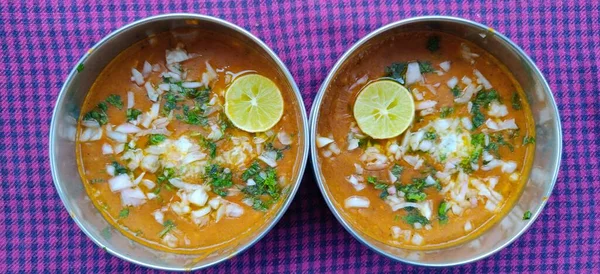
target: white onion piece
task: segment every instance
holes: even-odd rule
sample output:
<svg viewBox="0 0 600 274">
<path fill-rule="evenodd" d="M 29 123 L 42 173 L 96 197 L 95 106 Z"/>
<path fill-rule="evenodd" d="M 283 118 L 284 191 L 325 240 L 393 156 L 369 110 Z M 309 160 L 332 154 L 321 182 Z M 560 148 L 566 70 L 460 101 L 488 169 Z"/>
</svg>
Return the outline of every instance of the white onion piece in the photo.
<svg viewBox="0 0 600 274">
<path fill-rule="evenodd" d="M 136 186 L 141 182 L 146 173 L 147 172 L 143 172 L 135 179 L 134 179 L 132 183 Z"/>
<path fill-rule="evenodd" d="M 141 162 L 141 168 L 146 171 L 148 172 L 155 173 L 158 169 L 160 166 L 159 157 L 155 155 L 149 154 L 144 157 Z"/>
<path fill-rule="evenodd" d="M 152 65 L 152 71 L 155 72 L 159 72 L 161 70 L 161 66 L 159 64 L 156 64 Z"/>
<path fill-rule="evenodd" d="M 79 141 L 82 142 L 84 142 L 89 141 L 93 134 L 95 134 L 95 129 L 91 128 L 87 128 L 83 130 L 79 137 Z"/>
<path fill-rule="evenodd" d="M 461 79 L 461 82 L 466 85 L 468 85 L 472 83 L 472 81 L 469 77 L 465 76 L 464 75 Z"/>
<path fill-rule="evenodd" d="M 329 148 L 334 154 L 339 155 L 341 152 L 340 148 L 339 148 L 335 142 L 329 145 Z"/>
<path fill-rule="evenodd" d="M 145 60 L 143 67 L 142 74 L 144 78 L 147 78 L 150 74 L 152 71 L 152 65 L 146 61 Z"/>
<path fill-rule="evenodd" d="M 424 238 L 419 234 L 418 233 L 414 233 L 413 237 L 412 235 L 411 243 L 413 243 L 415 245 L 422 245 L 424 240 Z"/>
<path fill-rule="evenodd" d="M 406 85 L 408 85 L 421 81 L 423 79 L 421 74 L 419 64 L 416 62 L 412 62 L 407 65 L 406 80 Z"/>
<path fill-rule="evenodd" d="M 102 146 L 102 151 L 103 155 L 107 155 L 112 154 L 114 153 L 113 149 L 111 145 L 107 143 L 104 143 Z"/>
<path fill-rule="evenodd" d="M 439 64 L 439 65 L 441 69 L 447 72 L 447 70 L 448 72 L 451 66 L 451 62 L 449 61 L 445 61 Z"/>
<path fill-rule="evenodd" d="M 465 117 L 461 118 L 461 123 L 464 128 L 468 130 L 472 130 L 473 126 L 472 122 L 469 118 Z"/>
<path fill-rule="evenodd" d="M 177 178 L 168 179 L 170 180 L 168 181 L 174 186 L 180 189 L 183 189 L 187 191 L 192 191 L 197 189 L 204 188 L 200 185 L 197 185 L 184 182 L 181 179 Z"/>
<path fill-rule="evenodd" d="M 349 90 L 352 90 L 360 85 L 361 85 L 365 84 L 368 80 L 368 75 L 365 74 L 349 87 Z"/>
<path fill-rule="evenodd" d="M 208 203 L 211 208 L 216 209 L 220 206 L 221 202 L 220 203 L 220 198 L 216 197 L 212 199 L 208 202 Z"/>
<path fill-rule="evenodd" d="M 290 135 L 285 132 L 279 132 L 277 135 L 279 142 L 284 145 L 288 145 L 292 144 L 292 140 Z"/>
<path fill-rule="evenodd" d="M 434 95 L 437 95 L 437 91 L 433 85 L 428 85 L 430 84 L 424 86 Z M 439 84 L 438 85 L 439 87 Z"/>
<path fill-rule="evenodd" d="M 515 122 L 515 119 L 510 119 L 503 121 L 501 121 L 497 123 L 490 119 L 488 119 L 485 123 L 487 127 L 493 131 L 500 131 L 510 129 L 517 129 L 518 127 Z"/>
<path fill-rule="evenodd" d="M 169 64 L 178 63 L 186 60 L 190 58 L 190 57 L 187 52 L 183 49 L 178 47 L 178 48 L 171 50 L 166 49 L 166 60 L 167 64 Z"/>
<path fill-rule="evenodd" d="M 423 94 L 419 92 L 416 88 L 413 88 L 412 91 L 411 91 L 416 100 L 423 100 Z"/>
<path fill-rule="evenodd" d="M 156 210 L 152 212 L 152 214 L 155 219 L 159 224 L 163 225 L 164 221 L 164 215 L 160 210 Z"/>
<path fill-rule="evenodd" d="M 495 101 L 494 101 L 490 103 L 489 108 L 488 115 L 495 117 L 502 117 L 507 115 L 508 114 L 508 110 L 506 106 L 507 105 L 503 105 Z"/>
<path fill-rule="evenodd" d="M 100 126 L 99 122 L 95 120 L 82 120 L 81 122 L 82 126 L 84 126 L 88 128 L 99 128 Z"/>
<path fill-rule="evenodd" d="M 368 208 L 370 204 L 370 202 L 368 198 L 360 196 L 351 196 L 346 199 L 345 200 L 345 207 L 348 208 Z"/>
<path fill-rule="evenodd" d="M 435 106 L 437 103 L 436 101 L 428 100 L 427 101 L 423 101 L 416 104 L 415 108 L 416 110 L 420 110 L 427 109 L 435 107 Z"/>
<path fill-rule="evenodd" d="M 151 107 L 150 112 L 150 116 L 154 119 L 158 117 L 159 112 L 160 108 L 160 104 L 158 103 L 154 103 Z"/>
<path fill-rule="evenodd" d="M 128 91 L 127 94 L 128 97 L 127 106 L 128 109 L 133 108 L 134 104 L 135 104 L 134 99 L 134 93 L 132 91 Z"/>
<path fill-rule="evenodd" d="M 225 207 L 225 215 L 228 217 L 235 218 L 239 217 L 244 213 L 244 209 L 239 205 L 234 203 L 228 203 Z"/>
<path fill-rule="evenodd" d="M 479 70 L 475 69 L 473 72 L 477 78 L 478 80 L 477 82 L 483 85 L 485 89 L 491 89 L 492 87 L 492 86 L 488 79 L 487 80 Z"/>
<path fill-rule="evenodd" d="M 198 88 L 202 86 L 203 84 L 199 82 L 184 82 L 181 84 L 183 88 Z"/>
<path fill-rule="evenodd" d="M 122 143 L 128 142 L 127 141 L 127 134 L 110 130 L 109 131 L 107 127 L 106 135 L 110 138 L 117 142 Z"/>
<path fill-rule="evenodd" d="M 132 71 L 132 75 L 131 80 L 135 82 L 138 86 L 141 86 L 143 83 L 144 85 L 144 79 L 143 75 L 137 70 L 138 69 L 132 68 L 131 73 Z"/>
<path fill-rule="evenodd" d="M 167 83 L 162 83 L 158 85 L 158 88 L 163 91 L 166 92 L 170 91 L 171 85 Z"/>
<path fill-rule="evenodd" d="M 316 141 L 317 147 L 320 148 L 324 147 L 332 143 L 335 140 L 325 137 L 317 136 Z"/>
<path fill-rule="evenodd" d="M 458 79 L 455 77 L 453 77 L 447 81 L 447 86 L 452 89 L 453 88 L 458 84 Z"/>
<path fill-rule="evenodd" d="M 156 185 L 154 182 L 148 179 L 142 179 L 140 183 L 149 189 L 153 189 Z"/>
<path fill-rule="evenodd" d="M 252 178 L 248 179 L 246 182 L 247 186 L 251 186 L 256 185 L 255 179 L 254 181 Z"/>
<path fill-rule="evenodd" d="M 354 166 L 355 166 L 356 174 L 360 175 L 363 174 L 363 169 L 361 165 L 355 163 Z"/>
<path fill-rule="evenodd" d="M 106 168 L 107 174 L 111 175 L 109 176 L 114 176 L 115 174 L 115 172 L 116 168 L 112 165 L 106 165 Z"/>
<path fill-rule="evenodd" d="M 150 82 L 146 82 L 145 87 L 148 96 L 151 101 L 156 102 L 157 102 L 159 94 L 154 88 Z"/>
<path fill-rule="evenodd" d="M 120 174 L 108 180 L 109 187 L 112 192 L 115 192 L 120 191 L 124 189 L 129 188 L 134 186 L 130 178 L 127 174 Z"/>
<path fill-rule="evenodd" d="M 470 101 L 472 96 L 475 94 L 475 87 L 471 84 L 469 84 L 463 91 L 463 92 L 460 97 L 456 98 L 454 101 L 457 103 L 466 103 Z"/>
<path fill-rule="evenodd" d="M 197 189 L 189 195 L 189 198 L 188 198 L 190 202 L 191 203 L 198 206 L 204 206 L 207 202 L 209 197 L 208 196 L 208 195 L 204 189 Z"/>
<path fill-rule="evenodd" d="M 513 161 L 509 161 L 504 163 L 503 164 L 501 170 L 504 173 L 511 173 L 515 171 L 517 166 L 517 163 Z"/>
<path fill-rule="evenodd" d="M 182 165 L 186 165 L 191 163 L 197 161 L 205 159 L 206 155 L 206 154 L 199 151 L 195 151 L 188 154 L 182 159 L 180 164 Z"/>
<path fill-rule="evenodd" d="M 206 74 L 208 78 L 207 80 L 210 82 L 211 81 L 217 78 L 217 74 L 213 67 L 212 67 L 208 61 L 205 62 L 206 68 Z"/>
<path fill-rule="evenodd" d="M 269 152 L 266 152 L 257 157 L 259 158 L 258 159 L 262 161 L 271 167 L 276 167 L 277 165 L 275 158 L 271 158 L 273 157 L 269 156 Z"/>
<path fill-rule="evenodd" d="M 226 206 L 222 206 L 218 208 L 217 208 L 215 216 L 215 222 L 219 222 L 225 215 Z"/>
<path fill-rule="evenodd" d="M 486 201 L 485 205 L 485 209 L 487 209 L 489 211 L 494 212 L 496 208 L 496 204 L 489 200 L 487 201 Z"/>
<path fill-rule="evenodd" d="M 428 176 L 425 181 L 427 186 L 435 185 L 437 182 L 430 176 Z"/>
<path fill-rule="evenodd" d="M 349 139 L 348 144 L 348 151 L 351 151 L 359 147 L 359 143 L 360 141 L 359 139 L 351 138 L 353 139 Z"/>
<path fill-rule="evenodd" d="M 140 132 L 142 130 L 136 126 L 129 123 L 124 123 L 116 127 L 114 131 L 117 132 L 128 134 Z"/>
<path fill-rule="evenodd" d="M 124 189 L 121 193 L 121 197 L 123 206 L 137 206 L 141 205 L 145 203 L 147 198 L 143 192 L 138 188 L 134 188 L 132 189 Z"/>
<path fill-rule="evenodd" d="M 205 216 L 209 214 L 211 210 L 211 208 L 207 206 L 208 207 L 203 207 L 197 210 L 193 211 L 190 212 L 190 216 L 194 219 L 197 219 Z"/>
<path fill-rule="evenodd" d="M 162 134 L 168 136 L 169 136 L 173 133 L 165 128 L 161 128 L 159 129 L 151 129 L 143 130 L 137 133 L 136 132 L 136 136 L 143 136 L 153 134 Z"/>
</svg>

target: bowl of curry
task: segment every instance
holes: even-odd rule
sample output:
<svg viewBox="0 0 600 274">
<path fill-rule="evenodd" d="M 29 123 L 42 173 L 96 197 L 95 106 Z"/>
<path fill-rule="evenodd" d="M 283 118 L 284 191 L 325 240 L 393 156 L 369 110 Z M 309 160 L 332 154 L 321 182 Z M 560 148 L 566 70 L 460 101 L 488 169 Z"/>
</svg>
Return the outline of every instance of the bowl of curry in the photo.
<svg viewBox="0 0 600 274">
<path fill-rule="evenodd" d="M 267 233 L 285 212 L 298 188 L 308 155 L 307 118 L 299 91 L 287 68 L 265 44 L 245 30 L 230 23 L 208 16 L 189 14 L 169 14 L 152 17 L 135 22 L 112 33 L 89 50 L 66 80 L 56 104 L 50 134 L 50 156 L 55 186 L 69 213 L 85 234 L 105 250 L 123 259 L 149 267 L 170 270 L 191 270 L 206 267 L 228 259 L 251 246 Z"/>
<path fill-rule="evenodd" d="M 529 57 L 507 38 L 490 28 L 464 19 L 440 16 L 428 16 L 408 19 L 387 25 L 367 35 L 350 48 L 334 66 L 322 85 L 311 111 L 311 146 L 312 162 L 321 191 L 329 207 L 340 222 L 359 241 L 387 257 L 412 264 L 430 266 L 449 266 L 472 262 L 490 255 L 511 243 L 529 227 L 543 208 L 553 188 L 559 168 L 562 138 L 558 111 L 551 92 L 544 78 Z"/>
</svg>

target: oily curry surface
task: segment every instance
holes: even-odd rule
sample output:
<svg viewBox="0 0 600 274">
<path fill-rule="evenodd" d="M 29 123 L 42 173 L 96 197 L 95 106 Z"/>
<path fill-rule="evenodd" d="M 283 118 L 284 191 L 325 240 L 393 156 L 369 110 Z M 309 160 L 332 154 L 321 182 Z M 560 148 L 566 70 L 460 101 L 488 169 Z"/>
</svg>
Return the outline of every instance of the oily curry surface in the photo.
<svg viewBox="0 0 600 274">
<path fill-rule="evenodd" d="M 77 151 L 82 179 L 91 199 L 107 220 L 128 237 L 153 248 L 182 253 L 198 253 L 234 244 L 266 224 L 279 208 L 296 178 L 302 149 L 300 108 L 294 99 L 294 95 L 289 83 L 271 60 L 233 38 L 217 33 L 184 29 L 158 35 L 140 42 L 124 51 L 105 68 L 90 90 L 82 110 Z M 235 79 L 246 74 L 258 74 L 273 81 L 283 96 L 284 114 L 276 125 L 266 132 L 248 133 L 233 126 L 223 111 L 224 93 Z"/>
<path fill-rule="evenodd" d="M 370 45 L 361 53 L 351 58 L 340 70 L 327 89 L 318 117 L 317 140 L 320 170 L 327 189 L 344 218 L 357 229 L 382 242 L 410 249 L 432 249 L 451 246 L 478 236 L 512 208 L 528 176 L 535 145 L 534 122 L 522 90 L 506 69 L 494 58 L 476 46 L 460 39 L 440 33 L 420 32 L 397 35 Z M 355 98 L 366 85 L 381 79 L 399 82 L 409 90 L 414 100 L 416 110 L 415 119 L 407 131 L 396 138 L 376 140 L 363 133 L 357 125 L 352 111 Z"/>
</svg>

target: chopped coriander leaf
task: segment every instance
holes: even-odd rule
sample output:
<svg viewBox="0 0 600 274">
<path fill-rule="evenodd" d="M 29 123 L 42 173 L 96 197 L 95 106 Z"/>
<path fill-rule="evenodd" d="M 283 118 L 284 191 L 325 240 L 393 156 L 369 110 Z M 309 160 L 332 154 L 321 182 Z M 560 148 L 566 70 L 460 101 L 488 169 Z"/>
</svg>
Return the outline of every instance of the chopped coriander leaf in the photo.
<svg viewBox="0 0 600 274">
<path fill-rule="evenodd" d="M 167 234 L 173 229 L 174 229 L 176 225 L 175 224 L 172 220 L 166 220 L 163 224 L 164 228 L 161 232 L 160 231 L 158 235 L 161 239 L 162 238 Z"/>
<path fill-rule="evenodd" d="M 430 130 L 425 133 L 425 140 L 435 140 L 437 137 L 436 133 L 434 132 L 436 131 Z"/>
<path fill-rule="evenodd" d="M 418 61 L 419 67 L 421 73 L 430 73 L 435 71 L 433 67 L 429 61 Z"/>
<path fill-rule="evenodd" d="M 228 118 L 223 113 L 219 113 L 219 118 L 218 123 L 220 128 L 222 132 L 225 132 L 226 129 L 231 127 L 231 124 Z"/>
<path fill-rule="evenodd" d="M 471 137 L 471 144 L 474 146 L 482 146 L 482 148 L 485 144 L 485 134 L 481 133 L 477 134 L 472 134 Z"/>
<path fill-rule="evenodd" d="M 227 196 L 228 192 L 227 189 L 233 185 L 232 178 L 232 173 L 228 172 L 226 173 L 224 168 L 216 164 L 213 164 L 206 167 L 205 172 L 205 176 L 212 188 L 212 191 L 216 194 L 223 197 Z"/>
<path fill-rule="evenodd" d="M 399 177 L 402 173 L 404 168 L 401 166 L 397 164 L 394 164 L 391 170 L 392 174 L 397 177 Z"/>
<path fill-rule="evenodd" d="M 385 76 L 390 77 L 396 80 L 401 84 L 405 84 L 404 77 L 408 64 L 405 62 L 396 62 L 398 63 L 393 63 L 389 66 L 385 68 Z"/>
<path fill-rule="evenodd" d="M 276 152 L 276 160 L 280 160 L 284 157 L 283 152 L 288 149 L 290 149 L 290 147 L 291 146 L 287 145 L 282 148 L 275 148 L 272 142 L 269 142 L 265 144 L 265 150 L 268 151 L 272 151 Z"/>
<path fill-rule="evenodd" d="M 216 157 L 217 151 L 217 147 L 216 143 L 208 139 L 201 136 L 200 144 L 206 149 L 209 151 L 209 155 L 211 159 L 214 159 Z"/>
<path fill-rule="evenodd" d="M 183 107 L 183 116 L 179 115 L 177 115 L 177 119 L 178 119 L 188 124 L 195 125 L 199 125 L 204 126 L 208 125 L 208 119 L 204 116 L 204 112 L 200 107 L 199 105 L 195 105 L 194 107 L 190 108 L 190 107 L 186 105 L 184 106 Z"/>
<path fill-rule="evenodd" d="M 276 170 L 270 167 L 264 170 L 263 171 L 258 162 L 253 162 L 251 166 L 242 174 L 242 178 L 245 182 L 250 179 L 254 180 L 255 184 L 243 188 L 242 191 L 244 193 L 253 200 L 253 208 L 256 210 L 265 210 L 279 198 L 281 194 L 281 189 L 277 181 L 277 174 Z M 271 199 L 265 201 L 259 197 L 267 194 Z"/>
<path fill-rule="evenodd" d="M 399 215 L 395 215 L 394 217 L 394 221 L 399 221 L 400 220 L 400 216 Z"/>
<path fill-rule="evenodd" d="M 252 207 L 254 210 L 261 211 L 265 211 L 267 210 L 269 206 L 265 202 L 258 198 L 255 198 L 251 201 L 253 201 Z"/>
<path fill-rule="evenodd" d="M 368 137 L 367 138 L 359 139 L 359 143 L 358 143 L 360 148 L 365 149 L 369 146 L 370 140 Z"/>
<path fill-rule="evenodd" d="M 102 102 L 97 105 L 97 107 L 93 109 L 84 115 L 83 120 L 95 120 L 101 125 L 107 124 L 108 122 L 108 117 L 106 113 L 107 108 L 106 103 Z"/>
<path fill-rule="evenodd" d="M 390 185 L 382 181 L 380 181 L 376 178 L 378 177 L 370 176 L 367 178 L 367 182 L 370 184 L 374 185 L 374 188 L 378 190 L 382 190 L 382 193 L 380 194 L 380 198 L 384 199 L 385 198 L 390 195 L 389 194 L 387 191 L 387 189 Z"/>
<path fill-rule="evenodd" d="M 158 185 L 153 191 L 154 195 L 158 195 L 163 187 L 169 190 L 171 190 L 171 185 L 170 187 L 169 179 L 174 178 L 175 176 L 175 170 L 172 168 L 164 168 L 162 172 L 157 176 L 157 181 Z"/>
<path fill-rule="evenodd" d="M 124 174 L 130 173 L 129 172 L 129 170 L 127 168 L 116 161 L 113 161 L 111 165 L 115 168 L 115 175 Z"/>
<path fill-rule="evenodd" d="M 435 35 L 429 37 L 426 44 L 426 48 L 432 53 L 438 51 L 440 48 L 440 37 Z"/>
<path fill-rule="evenodd" d="M 442 201 L 439 206 L 438 211 L 438 216 L 439 222 L 443 224 L 448 222 L 448 217 L 447 213 L 450 209 L 450 205 L 446 201 Z"/>
<path fill-rule="evenodd" d="M 411 225 L 413 225 L 416 223 L 420 223 L 421 225 L 425 225 L 429 224 L 429 220 L 416 211 L 411 211 L 409 214 L 403 217 L 403 220 L 407 223 Z"/>
<path fill-rule="evenodd" d="M 498 134 L 492 135 L 492 139 L 499 145 L 508 147 L 511 152 L 514 151 L 514 146 L 506 141 L 505 140 L 503 135 L 499 133 Z"/>
<path fill-rule="evenodd" d="M 120 219 L 127 218 L 129 215 L 129 208 L 127 207 L 123 208 L 119 213 L 119 217 Z"/>
<path fill-rule="evenodd" d="M 84 69 L 84 65 L 85 64 L 82 63 L 78 64 L 78 65 L 76 69 L 78 73 L 82 72 Z"/>
<path fill-rule="evenodd" d="M 166 114 L 173 110 L 177 109 L 177 102 L 181 101 L 183 99 L 181 99 L 177 96 L 171 93 L 167 93 L 164 97 L 166 102 L 165 103 L 162 111 Z"/>
<path fill-rule="evenodd" d="M 529 210 L 525 212 L 523 216 L 523 220 L 527 220 L 531 219 L 532 215 L 531 210 L 530 212 Z"/>
<path fill-rule="evenodd" d="M 425 178 L 413 178 L 411 184 L 406 184 L 404 185 L 400 184 L 396 184 L 396 188 L 397 190 L 405 193 L 405 199 L 410 202 L 417 202 L 425 200 L 426 194 L 422 191 L 427 187 Z"/>
<path fill-rule="evenodd" d="M 531 144 L 535 144 L 535 138 L 530 136 L 525 136 L 527 137 L 524 137 L 523 141 L 523 145 Z"/>
<path fill-rule="evenodd" d="M 129 108 L 131 109 L 127 109 L 126 114 L 127 121 L 131 121 L 136 120 L 138 116 L 142 114 L 142 111 L 138 110 L 139 109 Z"/>
<path fill-rule="evenodd" d="M 161 134 L 151 134 L 149 135 L 148 144 L 151 145 L 156 145 L 161 143 L 167 139 L 167 138 L 165 135 Z"/>
<path fill-rule="evenodd" d="M 242 179 L 243 181 L 247 181 L 249 179 L 254 177 L 254 176 L 258 175 L 261 170 L 260 164 L 256 161 L 254 161 L 242 174 Z"/>
<path fill-rule="evenodd" d="M 461 91 L 459 87 L 457 86 L 459 85 L 455 85 L 451 90 L 452 93 L 454 97 L 459 97 L 461 93 Z"/>
<path fill-rule="evenodd" d="M 521 99 L 518 93 L 516 91 L 512 96 L 511 100 L 512 104 L 512 108 L 515 110 L 521 110 L 522 108 Z"/>
<path fill-rule="evenodd" d="M 513 140 L 520 135 L 520 130 L 518 127 L 517 129 L 509 130 L 508 129 L 509 134 L 508 135 L 511 140 Z"/>
<path fill-rule="evenodd" d="M 424 192 L 420 192 L 416 193 L 407 193 L 405 196 L 406 200 L 408 201 L 419 202 L 425 200 L 427 196 L 426 195 Z"/>
<path fill-rule="evenodd" d="M 441 111 L 440 116 L 441 118 L 445 118 L 449 116 L 454 112 L 454 108 L 453 107 L 449 107 L 445 106 L 447 107 L 442 107 L 440 113 Z"/>
<path fill-rule="evenodd" d="M 477 103 L 473 103 L 471 111 L 473 115 L 472 119 L 473 129 L 476 129 L 485 123 L 485 117 L 481 111 L 479 106 Z"/>
<path fill-rule="evenodd" d="M 123 102 L 120 95 L 112 94 L 107 97 L 106 102 L 118 108 L 118 109 L 122 109 L 123 107 Z"/>
<path fill-rule="evenodd" d="M 480 106 L 484 106 L 485 108 L 489 108 L 489 104 L 493 101 L 500 101 L 500 97 L 497 91 L 493 89 L 488 89 L 490 90 L 483 90 L 477 93 L 473 102 L 474 106 L 476 104 Z"/>
</svg>

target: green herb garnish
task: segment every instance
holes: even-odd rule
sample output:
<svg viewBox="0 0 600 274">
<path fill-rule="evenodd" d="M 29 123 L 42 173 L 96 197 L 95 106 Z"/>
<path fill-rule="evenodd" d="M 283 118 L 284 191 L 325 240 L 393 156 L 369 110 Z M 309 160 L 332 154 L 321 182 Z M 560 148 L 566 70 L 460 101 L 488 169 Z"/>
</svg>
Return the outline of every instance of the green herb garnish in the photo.
<svg viewBox="0 0 600 274">
<path fill-rule="evenodd" d="M 194 105 L 196 106 L 190 108 L 189 106 L 183 106 L 183 116 L 181 115 L 177 115 L 177 119 L 178 119 L 188 124 L 195 125 L 199 125 L 204 126 L 208 125 L 208 120 L 206 116 L 204 116 L 204 112 L 198 104 Z"/>
<path fill-rule="evenodd" d="M 394 164 L 391 170 L 392 174 L 396 177 L 400 177 L 400 176 L 402 173 L 404 168 L 401 166 L 397 164 Z"/>
<path fill-rule="evenodd" d="M 119 213 L 119 219 L 123 219 L 128 217 L 129 216 L 129 212 L 130 212 L 128 207 L 126 207 L 122 209 Z"/>
<path fill-rule="evenodd" d="M 427 61 L 418 61 L 419 67 L 421 73 L 430 73 L 435 71 L 435 70 L 431 64 L 431 62 Z"/>
<path fill-rule="evenodd" d="M 167 139 L 167 138 L 165 135 L 161 134 L 150 134 L 149 137 L 148 141 L 148 145 L 157 145 L 161 143 Z"/>
<path fill-rule="evenodd" d="M 217 144 L 214 142 L 202 136 L 201 137 L 200 142 L 201 146 L 208 150 L 210 158 L 213 159 L 216 157 L 217 151 Z"/>
<path fill-rule="evenodd" d="M 527 220 L 531 219 L 532 215 L 531 211 L 527 210 L 524 214 L 523 216 L 523 220 Z"/>
<path fill-rule="evenodd" d="M 512 96 L 511 100 L 512 104 L 512 108 L 515 110 L 521 110 L 522 108 L 521 98 L 517 92 L 515 92 Z"/>
<path fill-rule="evenodd" d="M 385 68 L 385 76 L 393 78 L 401 84 L 405 84 L 404 78 L 406 71 L 408 63 L 404 62 L 396 62 L 398 63 L 393 63 L 389 66 Z"/>
<path fill-rule="evenodd" d="M 280 197 L 281 193 L 281 189 L 277 181 L 277 174 L 276 170 L 270 167 L 264 170 L 261 168 L 259 163 L 255 161 L 251 165 L 251 166 L 242 173 L 242 180 L 247 181 L 251 179 L 256 183 L 254 185 L 243 187 L 242 192 L 244 193 L 253 200 L 253 207 L 255 210 L 264 211 Z M 261 199 L 261 196 L 268 196 L 268 200 Z"/>
<path fill-rule="evenodd" d="M 390 185 L 385 182 L 381 181 L 379 181 L 377 177 L 371 176 L 370 175 L 367 179 L 367 181 L 368 183 L 373 185 L 375 189 L 380 190 L 382 190 L 382 193 L 380 194 L 380 198 L 384 199 L 385 197 L 389 196 L 389 192 L 388 194 L 387 189 Z"/>
<path fill-rule="evenodd" d="M 448 219 L 448 217 L 447 213 L 450 209 L 450 205 L 446 201 L 442 201 L 439 206 L 438 211 L 438 218 L 440 223 L 443 224 L 447 223 Z"/>
<path fill-rule="evenodd" d="M 158 235 L 161 239 L 173 229 L 174 229 L 176 225 L 175 224 L 172 220 L 166 220 L 163 224 L 164 228 Z"/>
<path fill-rule="evenodd" d="M 440 113 L 441 111 L 440 116 L 441 118 L 445 118 L 449 116 L 454 112 L 454 108 L 452 107 L 442 107 Z"/>
<path fill-rule="evenodd" d="M 118 109 L 122 109 L 123 107 L 123 102 L 120 95 L 112 94 L 107 97 L 106 102 L 118 108 Z"/>
<path fill-rule="evenodd" d="M 115 175 L 124 174 L 128 174 L 129 172 L 129 170 L 127 168 L 116 161 L 113 161 L 111 165 L 115 168 Z"/>
<path fill-rule="evenodd" d="M 460 89 L 458 86 L 459 85 L 455 85 L 451 90 L 452 93 L 454 97 L 458 97 L 460 96 L 462 91 Z"/>
<path fill-rule="evenodd" d="M 535 138 L 530 136 L 525 136 L 527 137 L 524 137 L 522 145 L 533 144 L 535 144 Z"/>
<path fill-rule="evenodd" d="M 129 108 L 131 109 L 127 109 L 126 113 L 126 117 L 127 121 L 131 121 L 136 120 L 138 116 L 142 114 L 142 111 L 138 110 L 139 109 Z"/>
<path fill-rule="evenodd" d="M 403 217 L 403 220 L 407 223 L 411 225 L 414 225 L 415 223 L 419 223 L 422 225 L 424 225 L 429 224 L 429 220 L 425 217 L 423 216 L 415 210 L 413 210 L 409 212 L 409 214 Z"/>
<path fill-rule="evenodd" d="M 290 149 L 290 147 L 291 146 L 287 145 L 282 148 L 275 148 L 272 142 L 269 142 L 265 144 L 265 150 L 268 151 L 272 151 L 276 152 L 276 160 L 281 160 L 284 156 L 283 152 L 286 150 Z"/>
<path fill-rule="evenodd" d="M 424 139 L 427 140 L 435 140 L 437 138 L 437 134 L 431 129 L 425 133 Z"/>
<path fill-rule="evenodd" d="M 211 186 L 213 192 L 218 195 L 223 197 L 227 196 L 228 192 L 227 189 L 233 185 L 232 178 L 232 172 L 225 172 L 225 169 L 217 164 L 213 164 L 206 167 L 205 172 L 205 176 L 208 182 Z"/>
<path fill-rule="evenodd" d="M 85 64 L 82 63 L 78 64 L 78 65 L 76 69 L 78 73 L 82 72 L 84 69 L 84 65 Z"/>
</svg>

